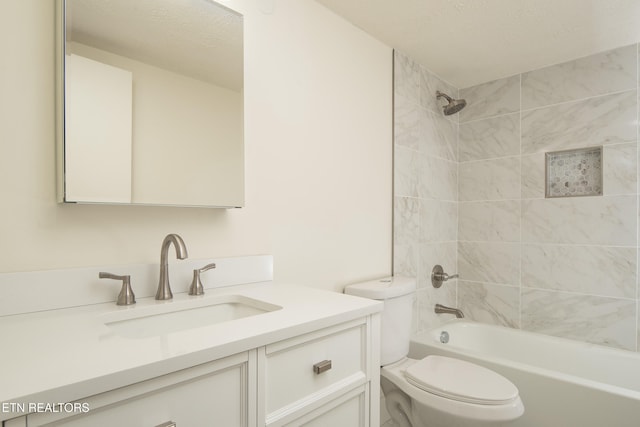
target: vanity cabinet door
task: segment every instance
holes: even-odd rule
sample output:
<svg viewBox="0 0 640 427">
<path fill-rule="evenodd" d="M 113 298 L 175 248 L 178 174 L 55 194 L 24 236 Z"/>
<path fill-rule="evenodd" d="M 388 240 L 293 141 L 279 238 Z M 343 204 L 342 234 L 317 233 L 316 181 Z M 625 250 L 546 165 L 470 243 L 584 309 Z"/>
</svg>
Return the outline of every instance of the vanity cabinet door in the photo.
<svg viewBox="0 0 640 427">
<path fill-rule="evenodd" d="M 156 427 L 172 421 L 179 427 L 221 426 L 230 427 L 255 427 L 255 411 L 249 409 L 255 406 L 255 382 L 249 379 L 255 376 L 255 351 L 229 357 L 166 375 L 119 389 L 93 396 L 79 401 L 88 404 L 90 411 L 79 414 L 60 414 L 40 413 L 28 415 L 28 426 L 55 426 L 76 427 L 99 426 L 138 427 Z"/>
</svg>

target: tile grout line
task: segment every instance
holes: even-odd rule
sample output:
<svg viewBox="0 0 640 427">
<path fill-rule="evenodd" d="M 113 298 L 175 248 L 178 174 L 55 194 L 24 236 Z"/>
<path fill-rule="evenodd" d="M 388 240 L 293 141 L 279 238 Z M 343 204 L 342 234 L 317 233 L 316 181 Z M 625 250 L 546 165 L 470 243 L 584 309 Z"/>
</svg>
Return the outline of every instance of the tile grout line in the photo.
<svg viewBox="0 0 640 427">
<path fill-rule="evenodd" d="M 460 235 L 460 175 L 459 171 L 460 167 L 460 116 L 458 116 L 458 121 L 456 131 L 456 140 L 457 150 L 456 161 L 457 159 L 456 168 L 456 236 L 455 259 L 455 273 L 459 274 L 459 263 L 458 250 Z M 460 281 L 458 278 L 455 285 L 455 299 L 456 307 L 460 307 L 459 295 L 460 293 Z M 458 87 L 458 99 L 460 96 L 460 90 Z"/>
<path fill-rule="evenodd" d="M 476 163 L 503 159 L 519 157 L 525 157 L 540 156 L 550 151 L 539 151 L 528 153 L 522 153 L 522 149 L 520 146 L 520 154 L 511 154 L 502 156 L 482 158 L 475 159 L 459 160 L 459 163 L 469 164 L 470 163 Z M 603 149 L 609 149 L 623 145 L 637 145 L 637 141 L 625 141 L 621 142 L 616 142 L 602 145 Z M 521 131 L 518 136 L 521 141 Z M 566 151 L 563 149 L 561 150 L 553 150 L 556 151 Z M 409 150 L 416 151 L 406 147 L 404 147 Z M 582 147 L 575 147 L 578 149 Z"/>
<path fill-rule="evenodd" d="M 518 317 L 518 325 L 519 329 L 523 329 L 522 321 L 523 301 L 522 272 L 522 226 L 523 220 L 522 199 L 522 121 L 522 74 L 521 72 L 519 81 L 520 85 L 519 90 L 520 103 L 519 114 L 518 132 L 520 153 L 519 157 L 520 163 L 520 216 L 519 227 L 520 231 L 519 242 L 519 280 Z"/>
<path fill-rule="evenodd" d="M 587 97 L 564 101 L 526 109 L 522 110 L 526 113 L 543 109 L 548 108 L 575 103 L 583 102 L 599 98 L 616 95 L 620 95 L 628 92 L 637 91 L 637 83 L 635 87 L 609 92 L 601 94 L 593 95 Z"/>
<path fill-rule="evenodd" d="M 636 322 L 634 330 L 635 330 L 636 352 L 640 351 L 640 342 L 638 342 L 640 334 L 640 315 L 637 310 L 640 310 L 640 299 L 638 299 L 638 280 L 639 268 L 637 260 L 638 260 L 638 248 L 640 241 L 640 229 L 639 222 L 640 203 L 638 194 L 636 194 Z M 640 70 L 638 66 L 640 63 L 640 43 L 636 45 L 636 193 L 640 193 L 640 188 L 638 188 L 639 167 L 638 162 L 638 139 L 639 135 L 638 122 L 640 118 L 640 105 L 638 105 L 638 92 L 640 89 Z"/>
<path fill-rule="evenodd" d="M 539 242 L 519 242 L 516 240 L 473 240 L 469 239 L 469 240 L 458 239 L 457 242 L 464 243 L 472 243 L 495 244 L 512 244 L 510 245 L 518 244 L 522 246 L 539 246 L 562 247 L 568 247 L 602 248 L 632 249 L 636 249 L 636 245 L 626 245 L 628 246 L 621 245 L 599 244 L 569 243 Z M 433 241 L 442 243 L 453 242 L 451 241 Z"/>
<path fill-rule="evenodd" d="M 422 239 L 423 227 L 422 215 L 420 213 L 422 206 L 423 197 L 419 197 L 420 203 L 420 208 L 418 216 L 418 229 L 419 231 L 418 242 L 416 242 L 416 257 L 415 261 L 416 277 L 416 290 L 421 289 L 420 282 L 422 271 L 421 261 L 422 257 L 422 249 L 419 241 Z M 422 323 L 423 315 L 421 308 L 425 296 L 425 292 L 416 293 L 415 303 L 416 305 L 415 313 L 416 311 L 416 323 L 415 328 L 418 333 L 423 332 Z M 422 102 L 421 96 L 422 92 L 422 64 L 418 64 L 418 94 L 419 104 L 423 103 Z M 422 136 L 421 127 L 421 115 L 424 111 L 421 111 L 421 105 L 419 105 L 418 126 L 418 148 L 422 147 L 421 140 Z M 422 184 L 421 180 L 422 176 L 420 169 L 421 164 L 421 160 L 419 156 L 418 161 L 418 175 L 417 179 L 418 185 L 418 193 L 420 193 L 420 188 L 422 188 Z M 426 153 L 418 153 L 423 155 L 430 156 Z M 430 110 L 425 108 L 426 111 Z"/>
<path fill-rule="evenodd" d="M 592 95 L 583 98 L 579 98 L 571 100 L 554 103 L 536 107 L 526 109 L 522 110 L 522 99 L 520 99 L 520 111 L 511 111 L 500 114 L 477 118 L 465 121 L 460 123 L 465 125 L 471 123 L 478 122 L 484 120 L 494 119 L 510 115 L 520 114 L 521 117 L 523 112 L 527 113 L 547 108 L 550 108 L 573 103 L 583 102 L 594 99 L 599 98 L 627 93 L 627 92 L 638 91 L 637 87 L 625 89 L 616 91 L 608 92 L 602 94 Z M 520 84 L 520 93 L 522 92 L 522 88 Z M 520 74 L 520 79 L 522 78 L 522 74 Z"/>
<path fill-rule="evenodd" d="M 470 283 L 474 283 L 485 286 L 494 286 L 503 288 L 520 289 L 529 289 L 549 293 L 559 293 L 569 295 L 592 297 L 625 301 L 635 303 L 635 297 L 615 296 L 603 294 L 591 293 L 568 290 L 563 289 L 547 288 L 536 286 L 520 286 L 516 284 L 512 284 L 499 282 L 495 282 L 480 280 L 460 280 L 460 282 Z"/>
</svg>

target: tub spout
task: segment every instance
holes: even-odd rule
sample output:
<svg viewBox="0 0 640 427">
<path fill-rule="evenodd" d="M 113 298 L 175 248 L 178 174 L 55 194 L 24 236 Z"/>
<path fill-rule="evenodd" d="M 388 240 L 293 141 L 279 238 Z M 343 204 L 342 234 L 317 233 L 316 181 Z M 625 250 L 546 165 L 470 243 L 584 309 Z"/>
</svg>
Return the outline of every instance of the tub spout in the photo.
<svg viewBox="0 0 640 427">
<path fill-rule="evenodd" d="M 455 314 L 457 318 L 464 318 L 464 314 L 463 313 L 460 309 L 444 306 L 440 304 L 436 304 L 435 307 L 435 313 L 439 314 L 442 313 L 451 314 Z"/>
</svg>

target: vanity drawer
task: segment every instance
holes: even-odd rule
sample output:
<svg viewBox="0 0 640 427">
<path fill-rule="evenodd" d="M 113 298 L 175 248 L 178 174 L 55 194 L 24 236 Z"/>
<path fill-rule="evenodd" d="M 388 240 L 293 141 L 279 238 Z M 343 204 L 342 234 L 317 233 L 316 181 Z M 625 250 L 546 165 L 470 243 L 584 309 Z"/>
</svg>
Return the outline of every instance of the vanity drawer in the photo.
<svg viewBox="0 0 640 427">
<path fill-rule="evenodd" d="M 352 427 L 363 427 L 368 426 L 368 399 L 367 386 L 363 385 L 340 396 L 332 401 L 317 408 L 290 422 L 284 424 L 284 427 L 300 427 L 298 426 L 311 427 L 343 426 Z"/>
<path fill-rule="evenodd" d="M 268 424 L 321 399 L 367 381 L 366 352 L 366 323 L 353 322 L 272 344 L 265 348 L 264 374 L 265 408 Z"/>
</svg>

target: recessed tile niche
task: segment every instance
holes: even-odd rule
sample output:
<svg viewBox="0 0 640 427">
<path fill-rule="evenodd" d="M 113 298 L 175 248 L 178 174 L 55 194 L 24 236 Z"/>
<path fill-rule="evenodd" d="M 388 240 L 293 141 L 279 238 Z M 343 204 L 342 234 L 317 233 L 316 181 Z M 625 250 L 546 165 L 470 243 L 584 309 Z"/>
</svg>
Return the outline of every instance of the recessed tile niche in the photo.
<svg viewBox="0 0 640 427">
<path fill-rule="evenodd" d="M 602 147 L 591 147 L 573 150 L 550 152 L 546 153 L 546 186 L 545 198 L 563 197 L 596 196 L 603 194 L 603 188 Z"/>
</svg>

